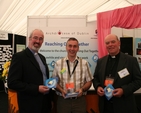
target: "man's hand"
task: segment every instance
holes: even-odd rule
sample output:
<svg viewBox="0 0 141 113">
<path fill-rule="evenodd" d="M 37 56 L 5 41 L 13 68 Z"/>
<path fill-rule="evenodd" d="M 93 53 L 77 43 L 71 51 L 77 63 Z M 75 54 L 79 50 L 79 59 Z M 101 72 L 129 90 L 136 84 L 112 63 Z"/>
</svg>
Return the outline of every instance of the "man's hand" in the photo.
<svg viewBox="0 0 141 113">
<path fill-rule="evenodd" d="M 39 92 L 45 94 L 49 91 L 49 88 L 47 86 L 41 85 L 39 87 Z"/>
<path fill-rule="evenodd" d="M 76 91 L 78 93 L 78 97 L 81 97 L 83 93 L 83 89 L 81 88 Z"/>
<path fill-rule="evenodd" d="M 97 93 L 99 96 L 103 96 L 104 94 L 104 90 L 100 85 L 97 89 Z"/>
<path fill-rule="evenodd" d="M 121 97 L 123 94 L 123 89 L 121 88 L 116 88 L 118 89 L 114 89 L 113 92 L 113 96 L 117 97 Z"/>
<path fill-rule="evenodd" d="M 65 90 L 61 89 L 61 93 L 64 98 L 65 98 L 65 97 L 67 93 Z"/>
</svg>

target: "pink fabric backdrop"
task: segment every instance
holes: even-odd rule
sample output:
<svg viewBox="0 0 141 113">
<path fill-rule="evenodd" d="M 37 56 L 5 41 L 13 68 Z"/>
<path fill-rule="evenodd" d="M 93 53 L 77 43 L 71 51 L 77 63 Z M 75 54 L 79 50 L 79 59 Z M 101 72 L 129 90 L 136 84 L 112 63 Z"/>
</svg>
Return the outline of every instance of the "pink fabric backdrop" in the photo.
<svg viewBox="0 0 141 113">
<path fill-rule="evenodd" d="M 136 5 L 128 7 L 117 9 L 113 10 L 100 13 L 97 14 L 97 22 L 98 38 L 98 51 L 99 49 L 98 53 L 99 57 L 100 58 L 108 54 L 106 48 L 105 49 L 104 39 L 106 36 L 107 35 L 111 33 L 111 29 L 113 26 L 118 27 L 129 29 L 137 28 L 141 27 L 141 4 L 137 5 Z"/>
</svg>

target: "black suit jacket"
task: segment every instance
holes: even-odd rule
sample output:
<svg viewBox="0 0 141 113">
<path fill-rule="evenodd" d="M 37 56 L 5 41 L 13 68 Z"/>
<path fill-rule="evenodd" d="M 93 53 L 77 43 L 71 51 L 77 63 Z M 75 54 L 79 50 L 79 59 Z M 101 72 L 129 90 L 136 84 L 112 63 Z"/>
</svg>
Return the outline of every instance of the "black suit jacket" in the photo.
<svg viewBox="0 0 141 113">
<path fill-rule="evenodd" d="M 137 113 L 137 110 L 133 93 L 141 87 L 141 72 L 139 68 L 139 65 L 136 58 L 128 55 L 123 54 L 125 53 L 120 52 L 119 62 L 117 68 L 116 74 L 114 79 L 114 83 L 113 84 L 114 88 L 122 88 L 124 93 L 122 97 L 118 98 L 117 97 L 113 97 L 113 101 L 114 113 Z M 96 91 L 97 91 L 98 86 L 102 86 L 104 89 L 104 82 L 105 78 L 106 66 L 108 59 L 108 55 L 98 60 L 97 65 L 95 70 L 93 84 Z M 126 68 L 128 69 L 129 75 L 123 78 L 120 78 L 118 74 L 118 72 Z M 99 97 L 99 107 L 100 113 L 103 113 L 104 105 L 104 100 L 105 96 L 101 97 Z"/>
<path fill-rule="evenodd" d="M 51 109 L 51 93 L 44 95 L 38 91 L 39 89 L 39 85 L 43 85 L 43 76 L 39 66 L 32 52 L 27 48 L 21 52 L 17 53 L 13 55 L 12 60 L 9 71 L 8 80 L 8 86 L 9 88 L 14 90 L 17 91 L 18 101 L 20 113 L 39 113 L 43 112 L 40 110 L 44 109 L 46 111 Z M 49 72 L 45 57 L 43 55 L 39 54 L 40 57 L 42 61 L 46 68 L 46 73 L 48 79 L 49 77 Z"/>
</svg>

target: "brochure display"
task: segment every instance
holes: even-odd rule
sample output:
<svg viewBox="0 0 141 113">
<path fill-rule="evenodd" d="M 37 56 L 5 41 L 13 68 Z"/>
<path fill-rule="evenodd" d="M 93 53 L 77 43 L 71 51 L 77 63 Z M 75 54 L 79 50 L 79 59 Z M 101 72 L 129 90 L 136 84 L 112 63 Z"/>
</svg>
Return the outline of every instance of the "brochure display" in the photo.
<svg viewBox="0 0 141 113">
<path fill-rule="evenodd" d="M 78 95 L 78 93 L 74 92 L 72 93 L 67 93 L 65 97 L 66 100 L 66 98 L 77 97 Z"/>
</svg>

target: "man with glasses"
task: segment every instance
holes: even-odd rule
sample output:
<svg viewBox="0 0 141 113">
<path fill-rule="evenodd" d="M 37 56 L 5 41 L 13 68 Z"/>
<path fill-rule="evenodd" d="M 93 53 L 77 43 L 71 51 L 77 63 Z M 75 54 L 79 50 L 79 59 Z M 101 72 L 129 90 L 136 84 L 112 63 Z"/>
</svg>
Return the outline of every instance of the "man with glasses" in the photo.
<svg viewBox="0 0 141 113">
<path fill-rule="evenodd" d="M 46 86 L 44 86 L 44 82 L 48 77 L 49 79 L 49 72 L 45 57 L 39 53 L 38 52 L 38 51 L 42 45 L 42 44 L 44 40 L 44 35 L 42 31 L 38 29 L 34 29 L 36 30 L 33 30 L 29 37 L 29 42 L 28 47 L 24 50 L 18 53 L 15 53 L 12 58 L 11 65 L 9 70 L 8 81 L 8 85 L 9 89 L 15 90 L 17 93 L 18 105 L 19 109 L 19 113 L 50 113 L 51 107 L 52 107 L 51 104 L 52 99 L 51 94 L 51 90 Z"/>
</svg>

